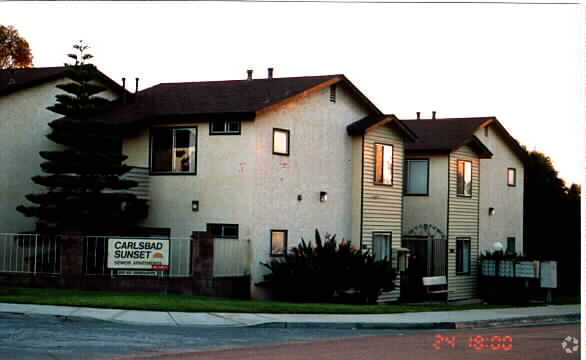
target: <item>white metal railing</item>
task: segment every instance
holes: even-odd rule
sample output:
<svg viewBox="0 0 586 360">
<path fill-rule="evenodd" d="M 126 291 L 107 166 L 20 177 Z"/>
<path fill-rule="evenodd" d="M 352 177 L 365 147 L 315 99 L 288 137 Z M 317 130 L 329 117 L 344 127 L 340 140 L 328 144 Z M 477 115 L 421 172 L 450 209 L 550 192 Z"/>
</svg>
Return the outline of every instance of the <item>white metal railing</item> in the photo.
<svg viewBox="0 0 586 360">
<path fill-rule="evenodd" d="M 30 273 L 35 274 L 39 273 L 52 274 L 57 274 L 61 272 L 60 237 L 37 234 L 0 233 L 0 272 L 23 273 Z"/>
<path fill-rule="evenodd" d="M 108 242 L 108 238 L 126 238 L 130 239 L 138 237 L 118 236 L 85 236 L 83 240 L 84 242 L 84 273 L 88 275 L 111 275 L 111 269 L 107 268 Z M 164 239 L 170 239 L 170 249 L 169 276 L 172 277 L 192 276 L 191 257 L 191 238 L 186 238 L 172 237 Z M 136 270 L 119 271 L 119 275 L 145 275 L 149 272 Z"/>
<path fill-rule="evenodd" d="M 214 277 L 243 276 L 242 275 L 250 274 L 250 240 L 246 239 L 223 239 L 216 238 L 214 241 L 214 263 L 213 265 Z"/>
</svg>

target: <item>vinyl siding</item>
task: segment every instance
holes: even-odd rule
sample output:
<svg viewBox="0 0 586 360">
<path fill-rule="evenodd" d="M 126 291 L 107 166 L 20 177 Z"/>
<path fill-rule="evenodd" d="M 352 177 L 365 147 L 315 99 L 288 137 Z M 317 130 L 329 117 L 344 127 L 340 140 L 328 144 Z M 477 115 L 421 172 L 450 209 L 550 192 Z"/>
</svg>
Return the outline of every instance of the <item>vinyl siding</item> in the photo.
<svg viewBox="0 0 586 360">
<path fill-rule="evenodd" d="M 363 188 L 362 227 L 362 248 L 372 249 L 372 232 L 392 232 L 392 248 L 400 247 L 402 230 L 402 204 L 404 147 L 402 138 L 391 124 L 377 127 L 366 132 L 364 136 Z M 375 143 L 393 145 L 393 185 L 374 185 L 375 159 Z M 397 286 L 395 291 L 383 294 L 384 301 L 393 301 L 398 299 L 400 283 L 397 276 Z"/>
<path fill-rule="evenodd" d="M 450 293 L 449 300 L 453 300 L 473 298 L 477 296 L 477 283 L 478 271 L 477 267 L 479 246 L 479 239 L 478 235 L 479 227 L 479 160 L 476 154 L 467 146 L 463 146 L 450 154 L 449 198 L 448 211 L 448 279 Z M 472 197 L 462 197 L 457 195 L 457 180 L 458 160 L 468 160 L 472 162 Z M 470 264 L 470 275 L 456 275 L 456 239 L 461 237 L 470 238 L 471 255 Z"/>
</svg>

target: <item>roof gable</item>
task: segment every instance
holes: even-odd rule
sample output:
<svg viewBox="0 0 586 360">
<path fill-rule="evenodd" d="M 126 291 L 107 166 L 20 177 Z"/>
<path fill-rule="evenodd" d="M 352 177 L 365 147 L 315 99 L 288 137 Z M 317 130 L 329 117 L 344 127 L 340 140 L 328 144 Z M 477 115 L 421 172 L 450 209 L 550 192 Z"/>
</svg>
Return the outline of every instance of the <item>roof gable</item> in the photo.
<svg viewBox="0 0 586 360">
<path fill-rule="evenodd" d="M 66 77 L 66 67 L 43 67 L 41 68 L 24 68 L 0 70 L 0 96 L 8 95 L 17 91 L 26 89 Z M 121 94 L 127 91 L 120 86 L 120 85 L 98 70 L 99 80 L 103 81 L 105 85 L 112 89 L 116 93 Z"/>
<path fill-rule="evenodd" d="M 417 137 L 413 131 L 412 131 L 406 126 L 393 114 L 385 115 L 377 115 L 370 115 L 347 126 L 347 131 L 350 136 L 364 135 L 366 131 L 373 128 L 386 125 L 393 126 L 401 133 L 406 140 L 411 141 L 415 141 Z"/>
</svg>

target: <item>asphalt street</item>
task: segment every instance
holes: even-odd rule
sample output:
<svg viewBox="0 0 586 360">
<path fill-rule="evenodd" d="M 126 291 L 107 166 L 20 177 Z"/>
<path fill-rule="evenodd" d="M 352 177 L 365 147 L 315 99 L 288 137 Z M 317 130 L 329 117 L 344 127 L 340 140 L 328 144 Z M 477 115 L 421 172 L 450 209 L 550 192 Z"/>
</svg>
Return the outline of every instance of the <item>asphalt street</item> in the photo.
<svg viewBox="0 0 586 360">
<path fill-rule="evenodd" d="M 187 351 L 260 345 L 278 344 L 294 342 L 303 342 L 322 339 L 380 334 L 398 334 L 406 331 L 379 330 L 317 329 L 251 328 L 202 328 L 131 325 L 84 319 L 68 319 L 43 315 L 30 315 L 0 314 L 0 359 L 21 360 L 67 360 L 80 359 L 84 360 L 103 359 L 134 354 L 144 355 L 170 351 Z"/>
</svg>

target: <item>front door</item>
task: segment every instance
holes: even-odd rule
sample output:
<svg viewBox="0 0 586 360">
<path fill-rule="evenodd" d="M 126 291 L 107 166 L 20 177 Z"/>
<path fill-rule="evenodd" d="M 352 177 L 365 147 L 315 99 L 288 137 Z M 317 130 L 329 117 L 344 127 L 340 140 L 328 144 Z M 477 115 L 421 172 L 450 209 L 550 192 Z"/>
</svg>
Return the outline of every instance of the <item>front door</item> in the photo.
<svg viewBox="0 0 586 360">
<path fill-rule="evenodd" d="M 425 236 L 404 236 L 402 240 L 402 246 L 410 250 L 410 254 L 407 271 L 402 274 L 401 281 L 401 299 L 405 301 L 419 301 L 424 300 L 424 296 L 425 290 L 422 283 L 422 278 L 428 276 L 435 276 L 446 275 L 446 247 L 447 241 L 444 239 L 433 238 Z"/>
</svg>

